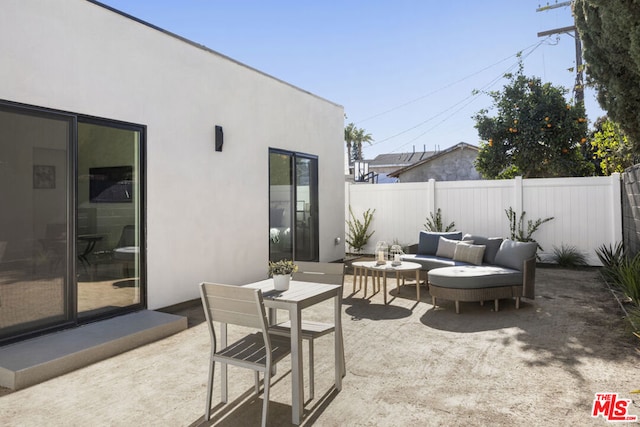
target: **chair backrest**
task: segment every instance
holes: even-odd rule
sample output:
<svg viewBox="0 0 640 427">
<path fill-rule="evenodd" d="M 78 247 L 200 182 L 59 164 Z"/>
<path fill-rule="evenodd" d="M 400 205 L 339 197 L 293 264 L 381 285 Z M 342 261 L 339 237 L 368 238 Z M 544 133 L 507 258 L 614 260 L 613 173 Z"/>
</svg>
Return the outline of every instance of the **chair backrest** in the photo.
<svg viewBox="0 0 640 427">
<path fill-rule="evenodd" d="M 125 247 L 137 246 L 136 244 L 135 225 L 127 225 L 123 227 L 121 236 L 117 245 L 118 248 Z"/>
<path fill-rule="evenodd" d="M 238 286 L 210 283 L 200 283 L 202 301 L 206 317 L 210 326 L 213 327 L 212 322 L 218 322 L 228 324 L 233 324 L 258 329 L 265 331 L 267 327 L 266 313 L 264 307 L 262 295 L 259 289 L 246 288 Z"/>
<path fill-rule="evenodd" d="M 293 280 L 309 282 L 343 285 L 344 275 L 344 263 L 312 262 L 294 261 L 298 267 L 298 271 L 292 275 Z"/>
</svg>

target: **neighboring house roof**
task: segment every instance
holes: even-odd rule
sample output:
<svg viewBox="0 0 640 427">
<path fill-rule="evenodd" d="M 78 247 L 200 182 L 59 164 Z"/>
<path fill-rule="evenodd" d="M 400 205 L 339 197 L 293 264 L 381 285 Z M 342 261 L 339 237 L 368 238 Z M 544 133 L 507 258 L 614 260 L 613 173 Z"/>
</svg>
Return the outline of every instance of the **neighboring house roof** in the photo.
<svg viewBox="0 0 640 427">
<path fill-rule="evenodd" d="M 388 176 L 393 177 L 397 177 L 399 178 L 401 174 L 416 167 L 418 167 L 426 163 L 434 160 L 451 153 L 457 150 L 470 149 L 479 152 L 479 148 L 476 146 L 462 142 L 461 142 L 447 149 L 437 152 L 432 155 L 410 164 L 403 167 L 395 171 L 388 174 Z"/>
<path fill-rule="evenodd" d="M 401 168 L 418 162 L 436 154 L 436 151 L 424 151 L 420 152 L 402 153 L 381 154 L 377 156 L 372 160 L 367 160 L 369 168 L 394 167 Z"/>
</svg>

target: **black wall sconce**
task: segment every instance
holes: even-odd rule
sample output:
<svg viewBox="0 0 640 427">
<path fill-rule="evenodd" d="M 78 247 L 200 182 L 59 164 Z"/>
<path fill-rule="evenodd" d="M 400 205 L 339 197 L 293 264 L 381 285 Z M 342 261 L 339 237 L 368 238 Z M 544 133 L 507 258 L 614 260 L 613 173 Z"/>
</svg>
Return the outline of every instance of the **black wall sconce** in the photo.
<svg viewBox="0 0 640 427">
<path fill-rule="evenodd" d="M 221 152 L 222 151 L 223 143 L 223 130 L 222 126 L 215 125 L 215 151 Z"/>
</svg>

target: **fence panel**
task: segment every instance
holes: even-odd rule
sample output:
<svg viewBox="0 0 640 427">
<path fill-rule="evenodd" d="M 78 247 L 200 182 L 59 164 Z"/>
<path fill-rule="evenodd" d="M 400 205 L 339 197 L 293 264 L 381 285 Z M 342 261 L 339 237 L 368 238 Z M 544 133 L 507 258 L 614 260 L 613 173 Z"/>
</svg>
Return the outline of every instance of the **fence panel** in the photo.
<svg viewBox="0 0 640 427">
<path fill-rule="evenodd" d="M 540 254 L 543 259 L 551 255 L 555 247 L 572 246 L 585 254 L 590 265 L 600 265 L 594 250 L 602 244 L 614 244 L 622 240 L 620 174 L 615 174 L 610 177 L 527 179 L 479 181 L 459 181 L 366 185 L 368 184 L 346 184 L 346 198 L 358 219 L 366 209 L 376 209 L 370 230 L 376 231 L 363 251 L 373 253 L 376 241 L 397 242 L 407 244 L 417 243 L 418 234 L 430 213 L 440 208 L 444 225 L 455 222 L 455 230 L 489 236 L 510 236 L 509 224 L 505 211 L 511 207 L 519 217 L 521 212 L 525 211 L 524 224 L 526 232 L 527 222 L 554 216 L 552 221 L 543 224 L 533 236 L 544 249 Z"/>
</svg>

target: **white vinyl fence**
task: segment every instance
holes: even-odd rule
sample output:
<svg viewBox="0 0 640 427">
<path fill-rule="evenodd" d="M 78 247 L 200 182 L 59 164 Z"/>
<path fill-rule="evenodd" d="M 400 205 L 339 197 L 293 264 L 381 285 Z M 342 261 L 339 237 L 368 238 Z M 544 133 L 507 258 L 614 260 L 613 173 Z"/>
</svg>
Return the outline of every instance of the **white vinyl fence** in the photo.
<svg viewBox="0 0 640 427">
<path fill-rule="evenodd" d="M 621 188 L 620 173 L 607 177 L 523 179 L 519 177 L 512 180 L 488 180 L 409 183 L 379 184 L 345 184 L 345 218 L 349 219 L 349 205 L 357 219 L 361 220 L 366 209 L 376 209 L 370 229 L 375 232 L 364 249 L 364 253 L 373 253 L 377 241 L 407 245 L 417 243 L 419 231 L 425 229 L 424 225 L 431 212 L 441 211 L 444 225 L 455 222 L 455 230 L 492 237 L 496 236 L 509 237 L 510 233 L 509 222 L 505 211 L 512 207 L 518 218 L 522 212 L 526 212 L 523 223 L 526 231 L 527 222 L 550 217 L 554 219 L 542 225 L 532 236 L 544 248 L 539 253 L 543 261 L 553 254 L 554 247 L 572 246 L 585 254 L 590 265 L 601 265 L 594 250 L 603 244 L 613 245 L 622 240 Z M 351 251 L 347 244 L 346 251 Z"/>
</svg>

